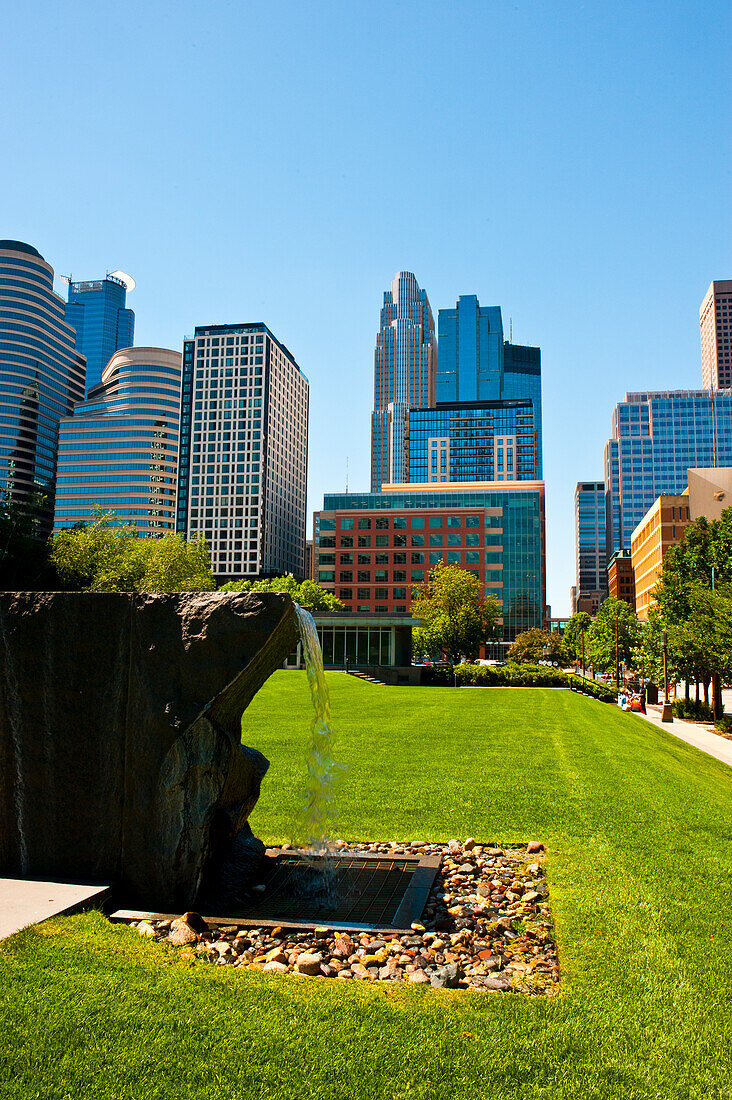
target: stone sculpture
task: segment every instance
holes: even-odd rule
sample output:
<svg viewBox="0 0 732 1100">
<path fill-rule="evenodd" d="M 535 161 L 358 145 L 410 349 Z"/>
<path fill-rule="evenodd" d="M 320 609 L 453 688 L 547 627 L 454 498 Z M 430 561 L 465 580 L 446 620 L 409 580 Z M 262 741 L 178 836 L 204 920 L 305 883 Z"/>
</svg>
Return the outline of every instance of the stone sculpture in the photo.
<svg viewBox="0 0 732 1100">
<path fill-rule="evenodd" d="M 241 716 L 254 695 L 297 644 L 297 626 L 292 601 L 286 595 L 218 592 L 173 594 L 95 593 L 0 593 L 0 874 L 113 883 L 126 904 L 177 911 L 193 905 L 237 838 L 252 838 L 247 822 L 269 763 L 257 750 L 241 747 Z"/>
</svg>

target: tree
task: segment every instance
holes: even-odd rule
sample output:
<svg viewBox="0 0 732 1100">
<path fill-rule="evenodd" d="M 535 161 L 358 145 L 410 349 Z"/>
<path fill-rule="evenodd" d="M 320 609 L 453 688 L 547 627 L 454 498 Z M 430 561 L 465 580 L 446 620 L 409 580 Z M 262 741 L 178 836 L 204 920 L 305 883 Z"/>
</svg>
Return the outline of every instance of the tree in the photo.
<svg viewBox="0 0 732 1100">
<path fill-rule="evenodd" d="M 187 541 L 181 536 L 171 532 L 159 538 L 142 538 L 134 527 L 116 526 L 112 513 L 104 514 L 99 511 L 93 523 L 63 530 L 51 540 L 49 559 L 60 579 L 68 588 L 101 591 L 173 592 L 190 591 L 207 591 L 215 588 L 208 545 L 201 538 Z"/>
<path fill-rule="evenodd" d="M 569 619 L 565 629 L 563 639 L 566 652 L 570 660 L 580 660 L 582 656 L 582 637 L 586 636 L 592 624 L 592 617 L 586 612 L 578 612 Z"/>
<path fill-rule="evenodd" d="M 634 610 L 624 601 L 611 596 L 603 602 L 589 631 L 589 654 L 593 666 L 603 671 L 615 670 L 616 662 L 631 663 L 641 641 L 641 628 Z"/>
<path fill-rule="evenodd" d="M 289 594 L 295 603 L 314 614 L 340 612 L 346 607 L 334 594 L 323 589 L 313 580 L 309 579 L 299 582 L 289 573 L 288 575 L 257 581 L 242 580 L 229 582 L 222 586 L 222 591 L 252 592 L 272 592 Z"/>
<path fill-rule="evenodd" d="M 719 719 L 723 713 L 721 688 L 730 654 L 723 648 L 729 643 L 723 627 L 727 598 L 732 586 L 732 507 L 722 513 L 720 520 L 710 522 L 704 517 L 700 517 L 686 528 L 682 541 L 667 550 L 663 560 L 660 578 L 653 594 L 658 611 L 654 618 L 658 633 L 662 625 L 667 630 L 669 659 L 675 675 L 704 684 L 706 696 L 710 679 L 713 687 L 715 718 Z M 719 622 L 713 621 L 712 608 L 721 616 Z M 648 642 L 652 642 L 652 630 Z"/>
<path fill-rule="evenodd" d="M 532 628 L 519 634 L 508 651 L 507 657 L 509 661 L 520 663 L 537 663 L 542 660 L 548 660 L 555 664 L 562 662 L 565 656 L 565 652 L 561 635 L 557 632 L 553 633 L 537 628 Z"/>
<path fill-rule="evenodd" d="M 422 587 L 413 589 L 411 609 L 412 615 L 422 621 L 422 626 L 413 631 L 413 644 L 415 652 L 439 653 L 447 657 L 453 664 L 458 663 L 461 656 L 475 656 L 484 642 L 495 640 L 501 616 L 501 609 L 495 597 L 490 596 L 483 600 L 481 596 L 481 584 L 475 575 L 458 567 L 440 562 L 432 569 Z"/>
</svg>

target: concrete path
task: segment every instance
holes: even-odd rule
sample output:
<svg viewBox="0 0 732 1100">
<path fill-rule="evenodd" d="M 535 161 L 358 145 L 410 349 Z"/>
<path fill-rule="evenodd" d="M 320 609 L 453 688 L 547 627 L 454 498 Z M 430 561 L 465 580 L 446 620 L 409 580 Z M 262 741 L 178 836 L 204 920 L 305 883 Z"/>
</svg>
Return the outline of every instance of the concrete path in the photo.
<svg viewBox="0 0 732 1100">
<path fill-rule="evenodd" d="M 644 716 L 638 712 L 631 712 L 686 742 L 696 747 L 705 753 L 727 764 L 732 767 L 732 742 L 706 729 L 703 725 L 675 718 L 671 722 L 661 723 L 661 707 L 648 705 L 647 709 L 648 713 Z"/>
<path fill-rule="evenodd" d="M 60 914 L 101 905 L 110 892 L 109 887 L 59 883 L 33 880 L 0 878 L 0 939 L 7 937 L 27 926 Z"/>
</svg>

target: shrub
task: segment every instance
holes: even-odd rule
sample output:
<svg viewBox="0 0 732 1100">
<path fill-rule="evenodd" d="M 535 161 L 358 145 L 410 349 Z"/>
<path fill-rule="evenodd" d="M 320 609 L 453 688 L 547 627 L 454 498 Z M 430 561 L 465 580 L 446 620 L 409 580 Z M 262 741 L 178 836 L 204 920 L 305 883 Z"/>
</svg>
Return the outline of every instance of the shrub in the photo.
<svg viewBox="0 0 732 1100">
<path fill-rule="evenodd" d="M 568 679 L 574 689 L 588 695 L 601 701 L 615 703 L 617 702 L 617 694 L 613 687 L 611 687 L 606 684 L 579 676 L 569 676 Z"/>
<path fill-rule="evenodd" d="M 694 700 L 677 699 L 672 706 L 673 715 L 678 718 L 685 719 L 707 721 L 713 721 L 714 715 L 711 706 L 700 700 L 697 702 Z"/>
<path fill-rule="evenodd" d="M 716 729 L 719 733 L 732 735 L 732 715 L 728 714 L 723 714 L 720 720 L 716 724 Z"/>
<path fill-rule="evenodd" d="M 457 684 L 464 686 L 534 686 L 567 687 L 567 676 L 563 671 L 555 668 L 527 663 L 521 664 L 511 662 L 504 666 L 483 666 L 471 664 L 462 664 L 455 667 L 454 674 Z"/>
<path fill-rule="evenodd" d="M 453 666 L 446 663 L 438 665 L 428 666 L 422 669 L 422 683 L 431 686 L 454 686 L 455 682 Z"/>
</svg>

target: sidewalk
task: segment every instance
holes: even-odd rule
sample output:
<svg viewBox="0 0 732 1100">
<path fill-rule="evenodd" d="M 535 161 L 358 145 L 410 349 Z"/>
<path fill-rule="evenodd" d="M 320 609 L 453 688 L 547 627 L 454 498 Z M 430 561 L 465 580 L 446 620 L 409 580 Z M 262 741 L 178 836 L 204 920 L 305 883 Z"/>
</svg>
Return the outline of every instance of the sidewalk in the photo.
<svg viewBox="0 0 732 1100">
<path fill-rule="evenodd" d="M 647 715 L 634 712 L 654 725 L 732 767 L 732 742 L 714 733 L 709 732 L 703 725 L 676 718 L 671 722 L 661 723 L 661 706 L 647 705 Z"/>
<path fill-rule="evenodd" d="M 92 907 L 99 907 L 110 894 L 109 887 L 49 882 L 40 880 L 0 878 L 0 939 L 7 937 L 27 926 L 54 916 Z"/>
</svg>

